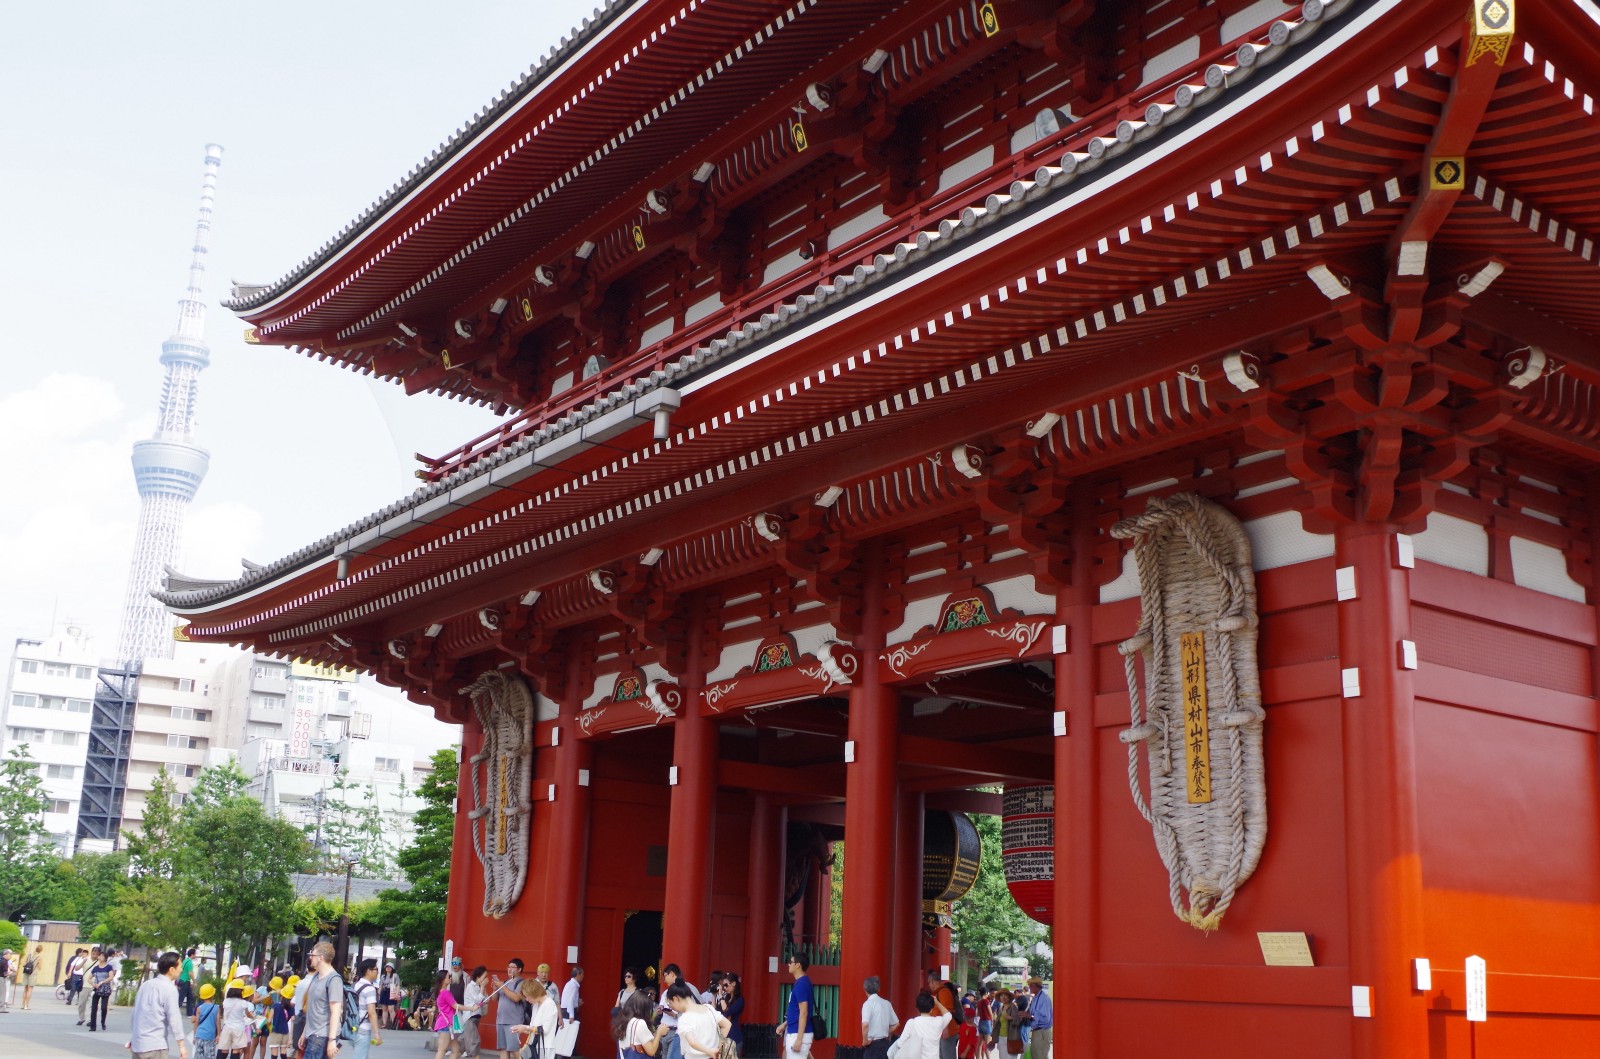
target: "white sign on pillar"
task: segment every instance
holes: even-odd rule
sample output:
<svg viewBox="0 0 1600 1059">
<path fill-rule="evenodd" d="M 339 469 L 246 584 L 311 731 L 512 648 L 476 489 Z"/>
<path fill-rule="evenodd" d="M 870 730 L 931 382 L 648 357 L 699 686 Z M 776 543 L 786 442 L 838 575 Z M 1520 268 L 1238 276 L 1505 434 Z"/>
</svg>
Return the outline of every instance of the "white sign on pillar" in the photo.
<svg viewBox="0 0 1600 1059">
<path fill-rule="evenodd" d="M 1487 1018 L 1486 960 L 1473 954 L 1465 959 L 1466 995 L 1466 1020 L 1472 1022 L 1484 1022 Z"/>
</svg>

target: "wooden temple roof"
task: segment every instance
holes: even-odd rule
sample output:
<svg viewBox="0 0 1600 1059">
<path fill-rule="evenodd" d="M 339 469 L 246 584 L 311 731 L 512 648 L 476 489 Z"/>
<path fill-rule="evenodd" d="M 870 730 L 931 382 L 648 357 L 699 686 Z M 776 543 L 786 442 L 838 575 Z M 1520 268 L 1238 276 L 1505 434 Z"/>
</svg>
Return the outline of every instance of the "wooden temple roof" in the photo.
<svg viewBox="0 0 1600 1059">
<path fill-rule="evenodd" d="M 1358 325 L 1382 299 L 1382 262 L 1401 234 L 1420 231 L 1430 267 L 1453 282 L 1418 302 L 1421 317 L 1449 316 L 1473 336 L 1460 375 L 1483 375 L 1493 400 L 1515 408 L 1504 431 L 1576 463 L 1592 463 L 1596 448 L 1600 285 L 1593 234 L 1600 228 L 1600 176 L 1588 162 L 1600 144 L 1594 112 L 1600 29 L 1578 3 L 1525 8 L 1505 66 L 1471 75 L 1458 3 L 1386 2 L 1305 5 L 1306 18 L 1263 27 L 1229 56 L 1211 56 L 999 162 L 916 215 L 886 226 L 849 261 L 830 260 L 773 287 L 764 310 L 717 334 L 694 334 L 580 403 L 554 403 L 463 449 L 414 495 L 233 583 L 171 585 L 162 600 L 191 621 L 190 635 L 356 663 L 343 632 L 361 627 L 386 637 L 447 620 L 459 651 L 473 648 L 472 611 L 505 601 L 507 584 L 582 585 L 589 571 L 666 544 L 663 569 L 692 582 L 698 550 L 711 540 L 727 563 L 770 563 L 774 545 L 748 517 L 841 485 L 839 518 L 862 506 L 878 514 L 971 502 L 974 478 L 957 466 L 949 445 L 1027 425 L 1039 459 L 1086 473 L 1156 447 L 1240 430 L 1248 411 L 1232 373 L 1289 370 L 1314 394 L 1318 367 L 1280 362 L 1283 350 L 1311 346 L 1320 329 Z M 310 279 L 246 315 L 290 329 L 390 301 L 409 305 L 402 271 L 355 267 L 342 287 L 328 266 Z M 436 291 L 448 302 L 528 261 L 529 242 L 502 258 L 476 257 Z M 1558 358 L 1562 373 L 1512 387 L 1504 375 L 1514 335 Z M 1468 175 L 1443 208 L 1424 162 L 1430 151 L 1466 157 Z M 650 440 L 652 402 L 668 391 L 680 403 L 665 440 Z M 435 267 L 464 260 L 447 240 L 405 244 Z M 396 205 L 349 248 L 382 242 L 405 210 Z M 436 210 L 455 204 L 438 180 Z"/>
</svg>

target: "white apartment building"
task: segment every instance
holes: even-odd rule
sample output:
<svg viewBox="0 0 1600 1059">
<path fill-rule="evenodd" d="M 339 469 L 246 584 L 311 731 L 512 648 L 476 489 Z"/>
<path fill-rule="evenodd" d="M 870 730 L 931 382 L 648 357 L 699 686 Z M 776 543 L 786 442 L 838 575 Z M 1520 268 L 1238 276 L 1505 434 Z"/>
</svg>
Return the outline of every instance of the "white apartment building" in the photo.
<svg viewBox="0 0 1600 1059">
<path fill-rule="evenodd" d="M 43 640 L 17 639 L 7 676 L 5 697 L 0 707 L 0 754 L 9 757 L 14 748 L 24 744 L 38 768 L 49 801 L 43 824 L 65 856 L 75 851 L 82 788 L 97 676 L 97 662 L 93 643 L 80 627 L 67 624 Z"/>
<path fill-rule="evenodd" d="M 162 766 L 173 777 L 180 805 L 203 769 L 236 758 L 269 813 L 304 825 L 315 835 L 318 818 L 330 820 L 351 809 L 335 802 L 376 803 L 390 847 L 397 850 L 411 841 L 411 818 L 421 805 L 415 794 L 436 750 L 459 744 L 459 730 L 396 692 L 347 672 L 217 646 L 177 642 L 173 656 L 125 664 L 98 661 L 94 643 L 82 629 L 68 624 L 45 640 L 19 640 L 7 671 L 5 698 L 0 704 L 0 755 L 25 742 L 51 798 L 44 825 L 63 852 L 109 852 L 141 826 L 146 799 Z"/>
<path fill-rule="evenodd" d="M 236 756 L 236 745 L 222 737 L 224 708 L 217 677 L 227 662 L 242 656 L 236 649 L 178 642 L 173 657 L 144 659 L 138 681 L 137 706 L 126 763 L 120 830 L 137 830 L 142 820 L 145 801 L 162 766 L 175 781 L 179 804 L 187 795 L 200 771 Z"/>
<path fill-rule="evenodd" d="M 372 803 L 377 809 L 391 853 L 411 842 L 413 817 L 420 805 L 415 790 L 431 769 L 431 757 L 438 749 L 459 743 L 459 731 L 397 693 L 347 671 L 254 655 L 233 660 L 224 669 L 225 739 L 239 739 L 241 768 L 251 779 L 249 792 L 263 802 L 269 814 L 303 825 L 331 855 L 332 822 Z"/>
</svg>

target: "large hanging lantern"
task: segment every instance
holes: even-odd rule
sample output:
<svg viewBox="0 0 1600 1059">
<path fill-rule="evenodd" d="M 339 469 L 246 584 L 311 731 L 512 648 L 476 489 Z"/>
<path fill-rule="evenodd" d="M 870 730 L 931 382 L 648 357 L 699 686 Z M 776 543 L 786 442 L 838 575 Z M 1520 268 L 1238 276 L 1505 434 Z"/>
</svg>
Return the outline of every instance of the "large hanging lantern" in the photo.
<svg viewBox="0 0 1600 1059">
<path fill-rule="evenodd" d="M 1021 910 L 1036 921 L 1048 925 L 1053 923 L 1055 810 L 1053 785 L 1007 786 L 1003 795 L 1002 846 L 1003 867 L 1009 891 Z"/>
<path fill-rule="evenodd" d="M 965 895 L 977 879 L 981 858 L 981 840 L 973 821 L 963 813 L 948 811 L 928 811 L 924 820 L 923 893 L 923 921 L 928 930 L 950 926 L 951 903 Z"/>
</svg>

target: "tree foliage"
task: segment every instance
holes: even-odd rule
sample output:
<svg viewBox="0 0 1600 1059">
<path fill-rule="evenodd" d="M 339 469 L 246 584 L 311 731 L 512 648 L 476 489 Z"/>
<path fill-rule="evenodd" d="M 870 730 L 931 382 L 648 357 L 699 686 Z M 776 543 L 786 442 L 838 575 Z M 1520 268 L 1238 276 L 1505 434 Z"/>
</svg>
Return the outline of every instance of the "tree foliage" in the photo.
<svg viewBox="0 0 1600 1059">
<path fill-rule="evenodd" d="M 249 779 L 234 760 L 230 759 L 221 764 L 204 769 L 196 780 L 185 803 L 182 816 L 186 824 L 192 822 L 196 815 L 208 809 L 224 805 L 240 799 L 248 799 L 247 791 Z"/>
<path fill-rule="evenodd" d="M 325 872 L 343 872 L 349 860 L 354 859 L 358 873 L 368 877 L 386 877 L 393 870 L 393 851 L 379 803 L 380 796 L 375 784 L 351 781 L 347 771 L 341 771 L 325 790 L 314 833 L 318 866 Z"/>
<path fill-rule="evenodd" d="M 49 803 L 36 763 L 32 758 L 26 743 L 15 747 L 0 766 L 0 917 L 15 921 L 39 915 L 47 908 L 59 884 L 55 865 L 61 858 L 43 823 L 43 815 Z"/>
<path fill-rule="evenodd" d="M 445 908 L 448 893 L 455 820 L 453 805 L 457 792 L 458 768 L 455 748 L 443 748 L 432 757 L 432 773 L 417 789 L 422 805 L 414 819 L 415 834 L 410 845 L 398 853 L 396 860 L 412 887 L 409 891 L 382 890 L 372 920 L 397 940 L 396 953 L 425 974 L 443 952 Z"/>
<path fill-rule="evenodd" d="M 44 918 L 66 921 L 77 921 L 80 925 L 80 936 L 108 940 L 113 936 L 109 933 L 96 933 L 103 930 L 108 910 L 117 902 L 119 887 L 125 884 L 129 871 L 129 855 L 123 851 L 101 854 L 80 851 L 70 858 L 61 860 L 56 866 L 57 886 Z"/>
<path fill-rule="evenodd" d="M 180 826 L 179 813 L 174 803 L 177 792 L 175 781 L 163 764 L 157 771 L 145 801 L 139 830 L 126 836 L 125 840 L 129 858 L 130 873 L 137 878 L 154 878 L 171 879 L 173 871 L 173 859 Z"/>
<path fill-rule="evenodd" d="M 186 807 L 182 844 L 174 861 L 183 914 L 198 936 L 216 943 L 233 942 L 241 949 L 250 941 L 290 930 L 294 896 L 290 875 L 305 868 L 309 851 L 304 834 L 294 824 L 268 817 L 260 803 L 241 794 Z"/>
<path fill-rule="evenodd" d="M 16 952 L 24 951 L 26 939 L 21 930 L 16 924 L 8 920 L 0 920 L 0 949 L 8 948 Z"/>
<path fill-rule="evenodd" d="M 176 880 L 152 876 L 123 882 L 117 887 L 115 900 L 106 908 L 93 935 L 100 940 L 128 943 L 162 949 L 181 948 L 199 938 L 188 916 L 182 885 Z"/>
<path fill-rule="evenodd" d="M 1025 915 L 1012 897 L 1005 881 L 1001 852 L 1001 819 L 994 816 L 975 814 L 971 817 L 982 841 L 982 852 L 977 879 L 967 894 L 952 905 L 952 935 L 962 952 L 973 956 L 984 965 L 995 955 L 1027 954 L 1032 960 L 1031 948 L 1043 939 L 1044 928 Z"/>
</svg>

